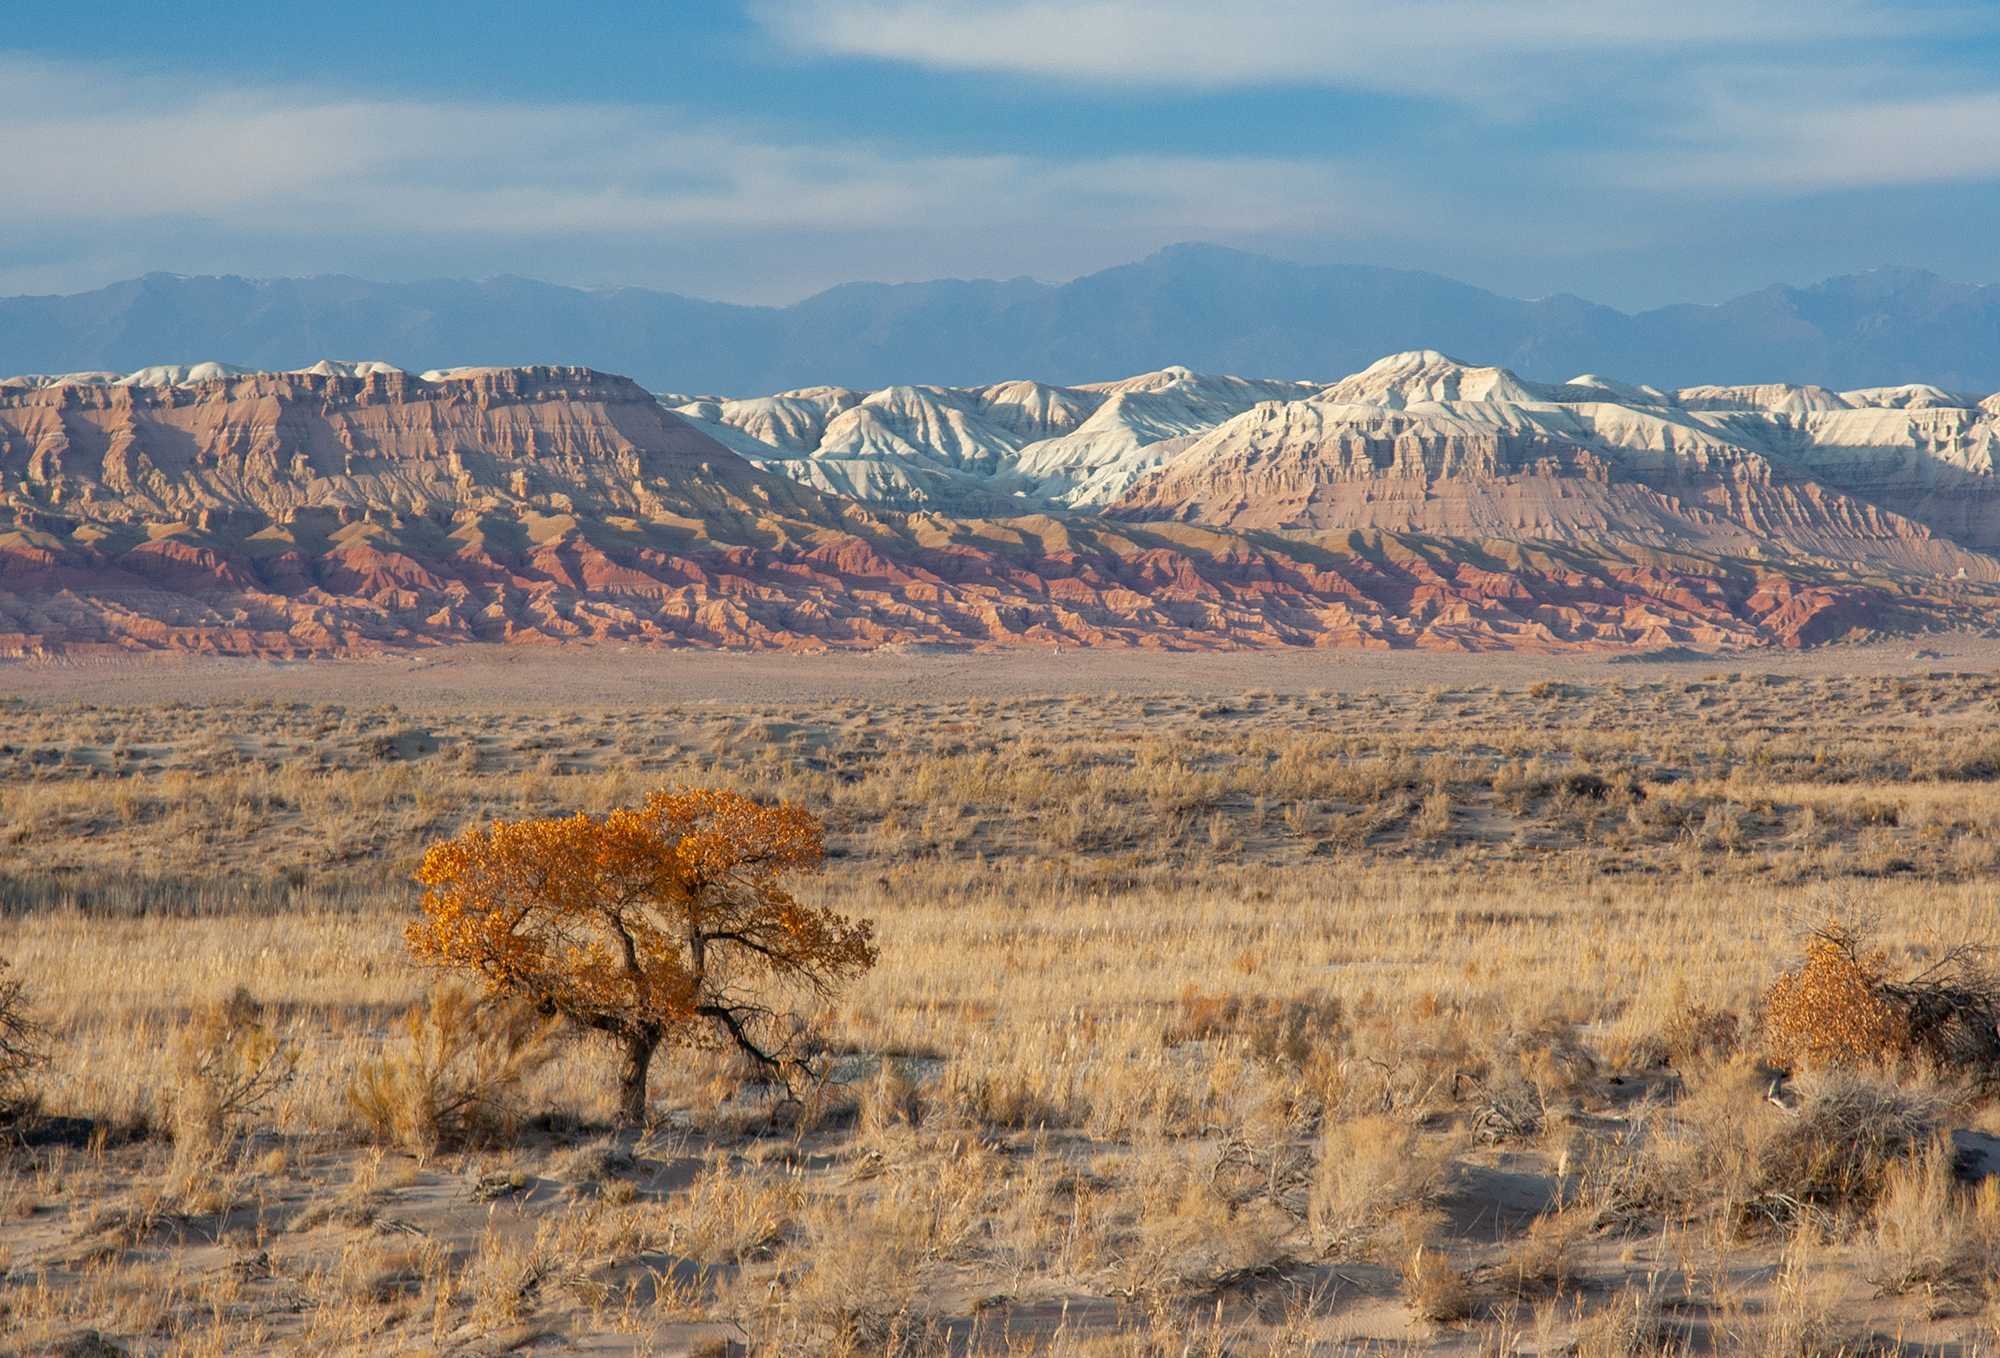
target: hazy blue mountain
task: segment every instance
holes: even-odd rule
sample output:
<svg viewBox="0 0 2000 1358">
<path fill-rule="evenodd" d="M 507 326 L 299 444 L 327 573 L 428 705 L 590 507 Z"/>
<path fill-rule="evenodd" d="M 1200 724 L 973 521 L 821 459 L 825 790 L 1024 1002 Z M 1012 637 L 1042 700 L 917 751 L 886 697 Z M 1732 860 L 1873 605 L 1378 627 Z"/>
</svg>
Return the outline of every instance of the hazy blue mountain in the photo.
<svg viewBox="0 0 2000 1358">
<path fill-rule="evenodd" d="M 582 364 L 631 376 L 653 390 L 748 396 L 825 383 L 872 389 L 895 383 L 973 385 L 1020 377 L 1062 384 L 1112 380 L 1173 364 L 1235 376 L 1335 380 L 1391 352 L 1430 348 L 1552 382 L 1590 371 L 1667 388 L 1707 383 L 1813 382 L 1839 389 L 1922 381 L 1955 390 L 2000 390 L 2000 287 L 1972 287 L 1915 269 L 1880 269 L 1803 288 L 1773 287 L 1714 306 L 1676 305 L 1632 316 L 1567 294 L 1524 302 L 1428 273 L 1350 266 L 1304 266 L 1210 245 L 1183 245 L 1058 286 L 1026 279 L 842 285 L 785 308 L 736 306 L 636 288 L 581 290 L 512 277 L 387 284 L 340 276 L 259 281 L 155 274 L 76 296 L 0 298 L 0 374 L 108 370 L 213 360 L 282 370 L 328 358 L 385 360 L 413 370 L 455 365 Z"/>
</svg>

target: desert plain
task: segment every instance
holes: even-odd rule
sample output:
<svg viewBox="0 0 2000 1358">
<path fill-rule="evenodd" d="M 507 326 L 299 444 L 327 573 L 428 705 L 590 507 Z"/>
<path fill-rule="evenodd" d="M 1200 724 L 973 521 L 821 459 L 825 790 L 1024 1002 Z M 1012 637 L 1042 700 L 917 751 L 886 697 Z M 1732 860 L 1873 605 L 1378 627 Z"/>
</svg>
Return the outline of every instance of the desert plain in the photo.
<svg viewBox="0 0 2000 1358">
<path fill-rule="evenodd" d="M 1903 1051 L 1854 1062 L 1778 1060 L 1770 990 L 1830 924 L 1865 937 L 1860 957 L 1890 982 L 1981 963 L 1998 921 L 2000 676 L 1992 639 L 1962 633 L 1787 653 L 1566 658 L 1331 651 L 1172 655 L 1048 648 L 798 655 L 467 646 L 330 663 L 184 658 L 12 662 L 0 670 L 0 947 L 39 1045 L 0 1171 L 0 1348 L 27 1354 L 733 1354 L 1988 1353 L 2000 1345 L 2000 1112 L 1980 1074 Z M 798 893 L 876 925 L 878 965 L 811 1011 L 817 1078 L 783 1091 L 721 1049 L 663 1052 L 643 1127 L 617 1126 L 610 1050 L 560 1030 L 513 1052 L 451 1007 L 467 998 L 405 949 L 424 847 L 474 824 L 621 807 L 675 785 L 726 786 L 824 818 L 828 857 Z M 479 1086 L 477 1125 L 400 1127 L 365 1091 L 384 1069 Z"/>
</svg>

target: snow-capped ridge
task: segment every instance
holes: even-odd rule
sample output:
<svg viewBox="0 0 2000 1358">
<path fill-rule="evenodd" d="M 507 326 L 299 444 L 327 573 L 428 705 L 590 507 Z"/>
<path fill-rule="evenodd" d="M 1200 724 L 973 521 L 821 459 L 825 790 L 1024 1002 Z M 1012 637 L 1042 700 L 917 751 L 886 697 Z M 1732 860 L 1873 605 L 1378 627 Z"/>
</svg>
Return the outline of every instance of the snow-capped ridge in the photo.
<svg viewBox="0 0 2000 1358">
<path fill-rule="evenodd" d="M 1676 403 L 1689 410 L 1708 411 L 1757 411 L 1792 414 L 1853 408 L 1840 394 L 1816 385 L 1763 384 L 1738 386 L 1707 385 L 1680 389 L 1675 393 Z"/>
<path fill-rule="evenodd" d="M 105 386 L 143 388 L 183 387 L 220 379 L 258 375 L 272 370 L 210 361 L 191 364 L 152 365 L 126 375 L 112 372 L 81 372 L 57 375 L 25 374 L 0 380 L 0 388 L 25 389 L 68 386 Z M 285 371 L 299 375 L 362 377 L 377 374 L 403 374 L 404 370 L 385 362 L 324 359 L 309 367 Z M 427 381 L 469 370 L 462 369 L 425 374 Z"/>
<path fill-rule="evenodd" d="M 1978 409 L 1982 398 L 1976 394 L 1948 391 L 1926 384 L 1907 384 L 1900 386 L 1857 389 L 1839 393 L 1844 402 L 1853 408 L 1916 409 Z"/>
<path fill-rule="evenodd" d="M 1551 390 L 1571 395 L 1572 400 L 1598 399 L 1633 405 L 1670 406 L 1677 404 L 1672 395 L 1647 385 L 1629 383 L 1592 373 L 1577 376 Z M 1602 396 L 1591 395 L 1601 392 Z"/>
<path fill-rule="evenodd" d="M 1332 404 L 1358 404 L 1403 409 L 1415 404 L 1470 401 L 1523 403 L 1538 400 L 1539 394 L 1509 369 L 1498 367 L 1476 367 L 1435 350 L 1414 350 L 1385 357 L 1358 373 L 1322 388 L 1315 399 Z"/>
<path fill-rule="evenodd" d="M 313 366 L 292 371 L 302 374 L 355 378 L 376 375 L 406 375 L 403 369 L 382 361 L 347 361 L 324 359 Z"/>
</svg>

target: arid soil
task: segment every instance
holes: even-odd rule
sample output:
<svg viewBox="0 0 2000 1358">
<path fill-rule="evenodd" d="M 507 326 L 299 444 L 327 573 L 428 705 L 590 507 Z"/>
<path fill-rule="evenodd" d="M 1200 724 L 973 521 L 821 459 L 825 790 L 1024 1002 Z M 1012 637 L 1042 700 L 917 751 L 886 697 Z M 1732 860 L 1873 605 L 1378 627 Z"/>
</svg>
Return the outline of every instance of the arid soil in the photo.
<svg viewBox="0 0 2000 1358">
<path fill-rule="evenodd" d="M 1910 639 L 1743 653 L 1666 648 L 1589 655 L 1285 649 L 1265 651 L 1182 653 L 1044 646 L 969 653 L 945 647 L 895 646 L 860 653 L 674 652 L 607 644 L 525 647 L 474 645 L 384 653 L 354 660 L 305 662 L 169 653 L 0 660 L 0 694 L 120 705 L 136 700 L 273 700 L 356 703 L 387 700 L 441 705 L 610 706 L 628 702 L 813 702 L 839 697 L 863 701 L 1164 692 L 1228 694 L 1251 688 L 1353 692 L 1380 686 L 1501 684 L 1516 687 L 1559 674 L 1592 680 L 1690 679 L 1717 673 L 1764 673 L 1804 677 L 1863 675 L 1922 676 L 1936 670 L 1982 671 L 2000 668 L 2000 642 L 1977 632 L 1947 631 Z"/>
<path fill-rule="evenodd" d="M 1904 648 L 1827 648 L 1738 669 L 1704 658 L 1585 666 L 1522 656 L 1025 654 L 715 655 L 471 647 L 328 666 L 222 660 L 8 665 L 0 678 L 0 948 L 48 1035 L 40 1104 L 0 1171 L 0 1348 L 83 1353 L 89 1331 L 133 1353 L 1150 1354 L 1987 1352 L 2000 1253 L 2000 1110 L 1967 1072 L 1896 1058 L 1822 1069 L 1773 1061 L 1764 995 L 1829 919 L 1866 927 L 1892 979 L 1922 974 L 1959 945 L 1993 941 L 2000 853 L 2000 673 L 1987 640 L 1962 634 L 1921 659 Z M 676 1053 L 656 1069 L 649 1126 L 612 1127 L 609 1052 L 574 1040 L 504 1093 L 505 1124 L 469 1144 L 415 1143 L 369 1123 L 352 1093 L 372 1064 L 413 1060 L 438 982 L 403 951 L 416 855 L 467 824 L 633 804 L 652 788 L 692 781 L 800 803 L 827 820 L 830 863 L 803 891 L 878 926 L 882 963 L 813 1016 L 827 1048 L 822 1081 L 788 1101 L 719 1053 Z M 245 1031 L 294 1054 L 284 1081 L 203 1122 Z M 1884 1149 L 1831 1190 L 1810 1166 L 1863 1129 Z M 219 1006 L 242 986 L 251 1018 L 230 1029 Z"/>
</svg>

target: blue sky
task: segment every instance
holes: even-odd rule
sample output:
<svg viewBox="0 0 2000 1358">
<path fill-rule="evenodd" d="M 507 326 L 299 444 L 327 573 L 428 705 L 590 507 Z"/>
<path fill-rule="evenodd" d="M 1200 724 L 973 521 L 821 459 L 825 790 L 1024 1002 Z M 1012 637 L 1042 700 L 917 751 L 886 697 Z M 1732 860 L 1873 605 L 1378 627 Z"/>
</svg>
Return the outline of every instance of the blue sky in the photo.
<svg viewBox="0 0 2000 1358">
<path fill-rule="evenodd" d="M 514 273 L 580 285 L 631 283 L 730 300 L 784 303 L 840 281 L 955 276 L 1069 278 L 1184 240 L 1208 240 L 1300 260 L 1430 269 L 1517 296 L 1571 291 L 1630 310 L 1895 263 L 1989 284 L 2000 271 L 2000 5 L 1819 0 L 1434 0 L 1379 4 L 1346 0 L 755 0 L 598 7 L 497 3 L 179 6 L 109 0 L 84 7 L 0 1 L 0 293 L 77 291 L 151 270 L 260 276 L 342 272 L 386 279 Z"/>
</svg>

